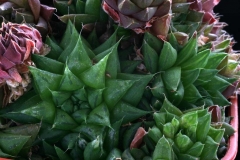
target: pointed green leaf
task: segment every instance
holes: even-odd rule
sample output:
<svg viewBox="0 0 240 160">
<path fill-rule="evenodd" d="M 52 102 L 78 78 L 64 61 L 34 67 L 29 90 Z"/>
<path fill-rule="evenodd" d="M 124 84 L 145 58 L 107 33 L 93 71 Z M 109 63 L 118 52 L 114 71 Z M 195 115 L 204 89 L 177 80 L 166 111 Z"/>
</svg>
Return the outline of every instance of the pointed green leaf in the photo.
<svg viewBox="0 0 240 160">
<path fill-rule="evenodd" d="M 170 43 L 166 42 L 165 41 L 159 57 L 158 64 L 158 68 L 160 71 L 164 71 L 168 69 L 173 66 L 176 61 L 177 57 L 177 51 L 172 47 Z"/>
<path fill-rule="evenodd" d="M 106 135 L 106 137 L 107 137 L 109 138 L 105 138 L 104 144 L 104 148 L 105 148 L 107 152 L 110 152 L 113 148 L 118 147 L 120 136 L 120 129 L 122 124 L 122 120 L 121 120 L 119 121 L 118 121 L 112 124 L 112 128 L 108 128 Z"/>
<path fill-rule="evenodd" d="M 223 51 L 227 48 L 229 47 L 231 40 L 229 39 L 227 39 L 214 46 L 214 48 L 213 52 L 218 52 Z"/>
<path fill-rule="evenodd" d="M 86 14 L 95 15 L 97 17 L 99 17 L 99 15 L 101 7 L 101 1 L 99 0 L 87 0 L 85 4 L 85 12 Z"/>
<path fill-rule="evenodd" d="M 88 160 L 93 159 L 98 159 L 100 158 L 102 154 L 102 150 L 99 138 L 98 136 L 97 139 L 93 140 L 92 142 L 88 143 L 84 151 L 84 159 Z"/>
<path fill-rule="evenodd" d="M 167 90 L 172 91 L 176 91 L 178 86 L 180 82 L 181 74 L 181 68 L 179 67 L 173 67 L 167 70 L 163 73 L 162 78 L 166 87 Z"/>
<path fill-rule="evenodd" d="M 102 96 L 104 89 L 87 89 L 88 99 L 88 101 L 92 109 L 96 108 L 97 106 L 101 104 L 103 100 L 103 96 Z"/>
<path fill-rule="evenodd" d="M 106 160 L 113 160 L 120 159 L 122 154 L 122 153 L 119 149 L 115 148 L 113 148 L 110 152 Z"/>
<path fill-rule="evenodd" d="M 163 133 L 159 130 L 161 129 L 159 129 L 155 126 L 152 127 L 154 128 L 150 128 L 147 135 L 149 137 L 156 143 L 157 143 L 159 139 L 163 136 Z"/>
<path fill-rule="evenodd" d="M 66 101 L 69 97 L 70 99 L 71 93 L 70 92 L 66 92 L 56 91 L 50 91 L 52 94 L 53 102 L 54 102 L 56 106 L 58 106 L 62 105 L 64 101 Z"/>
<path fill-rule="evenodd" d="M 63 51 L 59 57 L 58 60 L 59 61 L 63 63 L 66 61 L 68 56 L 72 53 L 75 48 L 75 47 L 79 46 L 77 44 L 79 38 L 79 34 L 75 28 L 75 27 L 71 25 L 71 28 L 69 34 L 71 35 L 68 40 L 69 42 L 70 40 L 70 42 Z M 60 44 L 61 46 L 61 43 Z"/>
<path fill-rule="evenodd" d="M 93 50 L 96 55 L 110 48 L 114 45 L 116 44 L 117 40 L 117 29 L 105 42 Z"/>
<path fill-rule="evenodd" d="M 48 57 L 52 59 L 56 59 L 54 60 L 58 59 L 58 58 L 62 52 L 63 51 L 61 47 L 52 40 L 51 40 L 49 36 L 47 36 L 46 39 L 45 44 L 46 44 L 51 48 L 50 52 L 45 56 Z"/>
<path fill-rule="evenodd" d="M 127 92 L 123 98 L 123 100 L 132 105 L 135 106 L 138 104 L 142 96 L 147 85 L 151 79 L 152 79 L 153 75 L 143 75 L 131 74 L 119 73 L 117 77 L 118 79 L 129 80 L 135 80 L 135 82 L 132 86 Z"/>
<path fill-rule="evenodd" d="M 79 76 L 84 83 L 90 87 L 98 89 L 102 89 L 105 88 L 105 72 L 107 64 L 107 62 L 109 55 L 107 55 L 100 61 L 96 64 L 94 65 L 90 68 L 79 75 Z"/>
<path fill-rule="evenodd" d="M 97 125 L 93 124 L 83 124 L 81 125 L 71 131 L 82 134 L 92 141 L 98 137 L 99 136 L 103 137 L 102 136 L 102 134 L 105 132 L 103 131 L 107 128 L 104 126 Z"/>
<path fill-rule="evenodd" d="M 120 101 L 114 108 L 111 114 L 110 113 L 111 117 L 111 122 L 115 122 L 121 120 L 123 117 L 123 122 L 121 123 L 125 124 L 132 121 L 137 119 L 149 113 L 149 112 L 141 110 L 130 105 L 124 102 L 122 102 Z"/>
<path fill-rule="evenodd" d="M 195 86 L 197 86 L 205 84 L 211 81 L 211 79 L 213 79 L 215 75 L 220 71 L 216 69 L 201 69 L 199 75 L 197 79 L 194 83 Z"/>
<path fill-rule="evenodd" d="M 219 144 L 214 141 L 211 137 L 207 136 L 207 138 L 204 144 L 205 144 L 204 147 L 204 148 L 201 155 L 201 159 L 213 159 L 217 158 L 217 155 L 216 155 Z"/>
<path fill-rule="evenodd" d="M 74 45 L 68 56 L 67 63 L 70 70 L 78 77 L 79 77 L 78 75 L 84 71 L 88 69 L 92 66 L 92 63 L 83 45 L 82 38 L 80 37 L 78 38 L 77 36 L 78 41 L 77 39 L 76 45 Z"/>
<path fill-rule="evenodd" d="M 76 13 L 75 8 L 76 7 L 72 4 L 70 4 L 69 6 L 68 1 L 54 0 L 56 1 L 52 1 L 54 2 L 54 6 L 56 7 L 57 11 L 64 15 L 65 14 L 71 14 Z"/>
<path fill-rule="evenodd" d="M 191 85 L 187 85 L 189 86 L 185 88 L 185 93 L 183 99 L 190 103 L 194 103 L 198 100 L 202 98 L 202 96 L 199 92 L 197 88 L 192 84 L 189 84 Z"/>
<path fill-rule="evenodd" d="M 54 146 L 54 147 L 59 159 L 62 160 L 71 160 L 72 158 L 65 152 L 58 147 L 56 146 Z"/>
<path fill-rule="evenodd" d="M 98 106 L 90 112 L 89 116 L 87 118 L 87 123 L 98 125 L 106 126 L 111 127 L 109 116 L 109 112 L 107 107 L 106 104 L 102 103 L 102 104 Z"/>
<path fill-rule="evenodd" d="M 120 72 L 120 65 L 118 55 L 118 46 L 120 42 L 119 40 L 118 42 L 109 48 L 100 53 L 93 58 L 94 63 L 95 62 L 98 62 L 107 55 L 109 55 L 109 56 L 106 68 L 106 72 L 110 78 L 115 78 L 117 77 L 117 73 Z"/>
<path fill-rule="evenodd" d="M 227 55 L 227 54 L 223 52 L 217 53 L 211 52 L 209 56 L 209 58 L 208 62 L 205 67 L 207 69 L 216 69 L 218 66 L 223 60 Z"/>
<path fill-rule="evenodd" d="M 69 69 L 67 65 L 65 67 L 64 73 L 61 80 L 59 88 L 59 90 L 66 91 L 72 91 L 83 87 L 84 86 L 83 82 L 74 75 Z"/>
<path fill-rule="evenodd" d="M 176 135 L 175 139 L 176 140 L 174 140 L 180 151 L 181 152 L 183 153 L 189 150 L 193 145 L 193 143 L 189 136 L 183 134 L 180 132 Z"/>
<path fill-rule="evenodd" d="M 149 72 L 153 74 L 157 72 L 158 64 L 158 55 L 156 51 L 152 48 L 150 46 L 145 40 L 143 43 L 142 50 L 142 52 L 144 57 L 143 60 L 146 67 Z"/>
<path fill-rule="evenodd" d="M 151 91 L 154 97 L 156 97 L 160 99 L 164 99 L 164 96 L 167 96 L 167 92 L 166 88 L 162 79 L 162 75 L 161 74 L 157 74 L 154 78 L 152 85 Z"/>
<path fill-rule="evenodd" d="M 204 143 L 207 137 L 209 130 L 211 122 L 211 114 L 209 113 L 205 115 L 206 116 L 200 117 L 198 119 L 198 124 L 196 134 L 198 142 L 199 141 L 203 143 Z"/>
<path fill-rule="evenodd" d="M 18 154 L 26 143 L 30 138 L 30 136 L 18 135 L 11 134 L 7 133 L 4 133 L 0 132 L 0 147 L 3 152 L 9 154 L 13 156 L 17 156 Z"/>
<path fill-rule="evenodd" d="M 184 87 L 181 81 L 180 82 L 178 86 L 176 91 L 171 91 L 171 90 L 169 91 L 168 89 L 167 93 L 167 97 L 168 97 L 170 102 L 175 105 L 177 106 L 182 100 L 184 96 L 184 91 L 185 93 Z"/>
<path fill-rule="evenodd" d="M 86 122 L 87 117 L 89 114 L 91 110 L 89 109 L 81 109 L 77 111 L 72 114 L 72 118 L 79 124 L 83 123 L 81 122 Z"/>
<path fill-rule="evenodd" d="M 75 25 L 77 29 L 81 29 L 83 24 L 94 23 L 98 20 L 98 17 L 94 15 L 86 14 L 66 14 L 60 17 L 57 18 L 64 23 L 68 23 L 66 22 L 71 21 Z"/>
<path fill-rule="evenodd" d="M 142 61 L 139 61 L 135 60 L 137 61 L 126 60 L 125 61 L 121 61 L 120 65 L 121 67 L 121 72 L 124 73 L 133 73 L 136 68 L 141 62 Z"/>
<path fill-rule="evenodd" d="M 164 137 L 160 138 L 157 144 L 153 153 L 153 157 L 152 155 L 153 160 L 160 160 L 167 159 L 171 160 L 169 159 L 174 159 L 172 147 L 171 146 L 167 139 L 163 136 Z"/>
<path fill-rule="evenodd" d="M 195 33 L 192 38 L 189 41 L 178 54 L 177 59 L 175 65 L 176 66 L 177 66 L 184 62 L 190 58 L 196 55 L 197 53 L 197 36 Z"/>
<path fill-rule="evenodd" d="M 203 145 L 201 142 L 198 142 L 194 143 L 194 145 L 189 149 L 188 149 L 186 153 L 192 156 L 199 157 L 201 154 L 204 147 L 204 143 Z"/>
<path fill-rule="evenodd" d="M 56 114 L 54 122 L 52 126 L 52 128 L 60 129 L 65 130 L 70 130 L 78 126 L 78 124 L 72 119 L 70 115 L 69 115 L 65 112 L 59 109 L 57 109 L 56 112 Z"/>
<path fill-rule="evenodd" d="M 193 69 L 195 70 L 190 70 L 182 71 L 181 74 L 181 80 L 183 84 L 184 87 L 188 87 L 189 85 L 194 83 L 197 79 L 200 73 L 200 69 Z"/>
<path fill-rule="evenodd" d="M 49 72 L 58 74 L 62 74 L 64 68 L 64 64 L 55 60 L 42 56 L 35 54 L 33 54 L 32 57 L 32 59 L 38 69 L 44 70 Z M 50 66 L 52 67 L 49 67 Z"/>
<path fill-rule="evenodd" d="M 161 50 L 163 45 L 163 42 L 156 37 L 154 36 L 150 33 L 149 32 L 145 32 L 144 35 L 144 41 L 146 41 L 149 46 L 154 49 L 157 53 L 160 53 Z"/>
<path fill-rule="evenodd" d="M 220 143 L 220 142 L 222 139 L 225 132 L 225 131 L 224 127 L 223 129 L 218 129 L 211 127 L 210 128 L 208 133 L 208 137 L 209 135 L 215 142 Z"/>
<path fill-rule="evenodd" d="M 185 61 L 185 62 L 181 64 L 181 68 L 184 70 L 189 70 L 199 68 L 204 68 L 208 61 L 209 56 L 210 52 L 210 50 L 205 50 L 201 52 L 191 58 L 187 61 Z"/>
<path fill-rule="evenodd" d="M 62 76 L 57 74 L 52 73 L 38 69 L 34 67 L 29 67 L 29 69 L 33 76 L 34 80 L 34 84 L 38 93 L 40 94 L 41 98 L 45 99 L 49 99 L 50 96 L 51 98 L 51 94 L 49 90 L 49 89 L 54 90 L 56 90 L 59 86 L 59 84 L 62 78 Z"/>
<path fill-rule="evenodd" d="M 168 112 L 173 114 L 177 116 L 181 116 L 183 114 L 181 110 L 180 110 L 176 107 L 165 97 L 163 104 L 160 110 L 160 112 Z"/>
<path fill-rule="evenodd" d="M 55 109 L 56 111 L 54 104 L 53 104 L 49 102 L 44 101 L 40 101 L 37 103 L 33 104 L 27 107 L 30 107 L 19 111 L 20 113 L 25 114 L 38 119 L 40 121 L 46 122 L 48 123 L 52 123 L 54 119 L 55 113 Z"/>
<path fill-rule="evenodd" d="M 128 90 L 134 83 L 136 81 L 130 80 L 124 80 L 114 79 L 110 79 L 106 81 L 106 88 L 103 93 L 104 99 L 109 109 L 110 110 L 114 109 L 113 108 L 120 100 L 125 94 Z"/>
</svg>

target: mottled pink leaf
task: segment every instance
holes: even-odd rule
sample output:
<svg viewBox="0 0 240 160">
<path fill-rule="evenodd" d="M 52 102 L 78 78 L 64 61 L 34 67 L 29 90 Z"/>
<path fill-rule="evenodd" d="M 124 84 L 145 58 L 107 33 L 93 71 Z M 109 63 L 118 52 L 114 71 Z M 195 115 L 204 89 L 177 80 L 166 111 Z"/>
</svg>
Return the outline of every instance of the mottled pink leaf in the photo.
<svg viewBox="0 0 240 160">
<path fill-rule="evenodd" d="M 28 0 L 29 5 L 33 14 L 35 23 L 37 23 L 39 19 L 40 14 L 40 10 L 41 6 L 40 5 L 40 1 L 38 0 Z"/>
</svg>

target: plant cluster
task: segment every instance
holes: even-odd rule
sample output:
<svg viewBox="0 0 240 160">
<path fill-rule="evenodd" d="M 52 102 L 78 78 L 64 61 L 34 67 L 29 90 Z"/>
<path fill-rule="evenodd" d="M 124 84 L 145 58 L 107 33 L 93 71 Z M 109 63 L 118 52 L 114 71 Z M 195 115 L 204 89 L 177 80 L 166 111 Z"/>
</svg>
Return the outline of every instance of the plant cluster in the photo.
<svg viewBox="0 0 240 160">
<path fill-rule="evenodd" d="M 224 25 L 212 10 L 219 1 L 211 0 L 53 0 L 52 2 L 41 0 L 0 1 L 0 12 L 3 22 L 0 31 L 0 65 L 0 99 L 4 102 L 0 111 L 0 157 L 19 159 L 52 159 L 69 160 L 74 159 L 101 160 L 150 160 L 221 159 L 226 151 L 226 143 L 228 139 L 234 132 L 233 128 L 228 124 L 230 118 L 225 113 L 225 108 L 230 106 L 229 98 L 237 91 L 239 79 L 239 70 L 238 53 L 232 49 L 235 40 L 223 29 Z"/>
</svg>

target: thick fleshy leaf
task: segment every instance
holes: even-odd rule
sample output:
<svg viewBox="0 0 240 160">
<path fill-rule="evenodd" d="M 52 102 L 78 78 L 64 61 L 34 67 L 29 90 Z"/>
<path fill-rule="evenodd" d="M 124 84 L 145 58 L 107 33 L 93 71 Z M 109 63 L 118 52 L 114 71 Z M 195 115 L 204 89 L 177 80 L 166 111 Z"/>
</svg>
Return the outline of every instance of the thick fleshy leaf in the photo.
<svg viewBox="0 0 240 160">
<path fill-rule="evenodd" d="M 103 131 L 107 128 L 104 126 L 97 125 L 91 124 L 83 124 L 72 130 L 72 131 L 77 133 L 81 133 L 92 141 L 98 137 L 99 136 L 103 137 L 102 136 L 102 134 L 105 132 Z"/>
<path fill-rule="evenodd" d="M 50 91 L 52 94 L 53 101 L 56 106 L 58 106 L 62 105 L 64 101 L 66 101 L 69 97 L 70 99 L 71 93 L 70 92 L 66 92 L 56 91 Z"/>
<path fill-rule="evenodd" d="M 185 93 L 183 99 L 191 103 L 194 103 L 198 100 L 202 98 L 202 96 L 199 92 L 197 88 L 192 84 L 188 85 L 185 89 Z"/>
<path fill-rule="evenodd" d="M 223 90 L 224 92 L 224 89 L 230 85 L 232 84 L 228 82 L 222 78 L 218 76 L 214 76 L 211 80 L 210 78 L 211 81 L 202 85 L 206 90 L 210 91 L 214 91 L 218 90 L 222 92 Z"/>
<path fill-rule="evenodd" d="M 106 126 L 111 127 L 109 114 L 108 107 L 107 108 L 106 104 L 102 103 L 102 104 L 93 109 L 88 116 L 87 121 L 87 123 L 91 123 L 92 124 Z"/>
<path fill-rule="evenodd" d="M 190 70 L 182 71 L 181 74 L 181 80 L 183 84 L 184 87 L 188 87 L 189 85 L 194 83 L 197 79 L 200 73 L 200 69 L 193 69 L 195 70 Z"/>
<path fill-rule="evenodd" d="M 198 77 L 194 83 L 195 86 L 199 86 L 207 83 L 210 82 L 219 71 L 216 69 L 201 69 Z"/>
<path fill-rule="evenodd" d="M 162 75 L 160 74 L 159 74 L 155 76 L 153 81 L 151 91 L 154 97 L 156 97 L 163 100 L 164 99 L 164 95 L 167 96 L 167 91 L 165 87 L 164 83 L 162 79 Z"/>
<path fill-rule="evenodd" d="M 201 159 L 212 159 L 217 158 L 216 155 L 218 146 L 220 145 L 214 141 L 211 137 L 207 136 L 207 138 L 204 144 L 205 144 L 204 147 L 204 148 L 201 155 Z"/>
<path fill-rule="evenodd" d="M 85 14 L 93 15 L 99 18 L 100 11 L 101 7 L 101 1 L 99 0 L 87 0 L 85 3 Z"/>
<path fill-rule="evenodd" d="M 132 86 L 127 92 L 123 98 L 123 100 L 132 105 L 135 106 L 138 104 L 142 96 L 147 85 L 151 79 L 152 79 L 153 75 L 145 75 L 129 74 L 122 73 L 118 74 L 117 78 L 125 80 L 134 80 L 136 81 Z"/>
<path fill-rule="evenodd" d="M 51 97 L 51 93 L 50 93 L 49 89 L 54 90 L 56 90 L 59 86 L 59 84 L 62 78 L 62 76 L 57 74 L 52 73 L 38 69 L 34 67 L 29 67 L 29 69 L 31 72 L 33 76 L 34 80 L 34 84 L 38 93 L 40 94 L 41 98 L 46 99 L 46 100 L 50 98 L 48 97 Z"/>
<path fill-rule="evenodd" d="M 116 148 L 113 148 L 109 153 L 108 158 L 107 156 L 106 160 L 111 160 L 120 159 L 122 154 L 120 150 Z"/>
<path fill-rule="evenodd" d="M 189 112 L 183 115 L 180 119 L 180 127 L 185 129 L 185 132 L 184 133 L 193 140 L 196 139 L 196 133 L 198 121 L 198 115 L 196 111 L 191 111 L 193 112 Z"/>
<path fill-rule="evenodd" d="M 136 68 L 140 63 L 141 65 L 141 61 L 136 61 L 138 60 L 135 61 L 128 60 L 124 61 L 121 61 L 120 65 L 121 69 L 121 72 L 124 73 L 133 73 Z"/>
<path fill-rule="evenodd" d="M 115 122 L 121 120 L 123 117 L 123 122 L 121 123 L 125 124 L 143 116 L 151 112 L 144 111 L 134 107 L 124 102 L 122 102 L 120 101 L 114 108 L 111 114 L 110 113 L 111 117 L 111 122 Z"/>
<path fill-rule="evenodd" d="M 18 135 L 6 133 L 0 133 L 0 147 L 3 152 L 9 154 L 13 156 L 17 156 L 18 154 L 26 143 L 31 137 L 32 136 Z"/>
<path fill-rule="evenodd" d="M 102 44 L 93 50 L 96 55 L 102 52 L 103 52 L 108 49 L 115 45 L 117 42 L 117 30 L 115 30 L 115 32 L 110 36 L 112 37 L 110 37 Z"/>
<path fill-rule="evenodd" d="M 55 118 L 52 128 L 60 129 L 65 130 L 70 130 L 78 126 L 78 124 L 72 119 L 70 115 L 69 115 L 65 112 L 59 109 L 57 109 L 56 112 Z"/>
<path fill-rule="evenodd" d="M 172 91 L 176 91 L 178 86 L 180 82 L 181 74 L 181 68 L 179 67 L 173 67 L 167 70 L 163 73 L 162 78 L 166 87 L 167 90 Z"/>
<path fill-rule="evenodd" d="M 196 133 L 197 137 L 197 140 L 203 143 L 204 143 L 207 137 L 209 130 L 211 122 L 211 116 L 209 113 L 205 115 L 206 116 L 200 117 L 198 119 L 198 124 Z"/>
<path fill-rule="evenodd" d="M 107 152 L 109 152 L 114 148 L 118 146 L 120 137 L 120 129 L 122 124 L 122 120 L 121 120 L 119 121 L 118 121 L 112 124 L 112 128 L 108 128 L 106 135 L 109 138 L 105 138 L 104 144 L 104 148 L 105 148 Z"/>
<path fill-rule="evenodd" d="M 32 57 L 32 59 L 38 69 L 44 70 L 52 73 L 61 74 L 63 73 L 64 65 L 64 64 L 55 60 L 42 56 L 35 54 L 33 54 Z M 49 67 L 50 66 L 52 67 Z"/>
<path fill-rule="evenodd" d="M 40 129 L 40 124 L 27 124 L 25 125 L 24 125 L 13 127 L 8 128 L 3 131 L 5 133 L 19 135 L 30 136 L 29 140 L 27 141 L 21 150 L 21 154 L 23 155 L 27 155 L 32 145 L 32 144 L 36 138 Z"/>
<path fill-rule="evenodd" d="M 85 8 L 85 2 L 84 2 L 81 0 L 77 0 L 76 5 L 76 13 L 79 14 L 84 14 Z"/>
<path fill-rule="evenodd" d="M 165 41 L 159 57 L 158 64 L 158 68 L 160 71 L 164 71 L 168 69 L 173 66 L 176 61 L 177 57 L 177 53 L 175 49 L 172 47 L 170 43 L 166 42 Z"/>
<path fill-rule="evenodd" d="M 216 69 L 218 66 L 223 60 L 227 55 L 227 54 L 223 52 L 217 53 L 215 53 L 211 52 L 209 56 L 209 58 L 208 62 L 205 67 L 207 69 Z M 212 63 L 213 62 L 215 63 Z"/>
<path fill-rule="evenodd" d="M 194 34 L 192 38 L 189 41 L 178 54 L 177 59 L 175 65 L 176 66 L 177 66 L 184 62 L 190 58 L 196 55 L 197 53 L 197 34 Z"/>
<path fill-rule="evenodd" d="M 84 86 L 83 82 L 74 75 L 70 70 L 66 64 L 65 68 L 64 73 L 61 80 L 59 87 L 59 90 L 66 91 L 72 91 L 83 87 Z"/>
<path fill-rule="evenodd" d="M 78 133 L 70 133 L 68 134 L 62 138 L 61 143 L 62 146 L 64 150 L 66 150 L 73 149 L 75 145 L 76 142 L 78 142 L 76 141 L 80 139 L 80 134 Z"/>
<path fill-rule="evenodd" d="M 90 159 L 88 160 L 93 159 L 100 159 L 100 158 L 102 155 L 102 151 L 101 142 L 98 136 L 97 139 L 93 140 L 92 142 L 88 143 L 84 151 L 84 159 L 87 159 L 85 160 Z"/>
<path fill-rule="evenodd" d="M 63 51 L 61 47 L 52 40 L 48 37 L 50 36 L 47 36 L 46 39 L 45 43 L 51 48 L 50 52 L 45 56 L 53 59 L 58 59 L 58 58 L 62 52 Z"/>
<path fill-rule="evenodd" d="M 88 86 L 97 89 L 101 89 L 105 88 L 105 72 L 107 64 L 107 62 L 109 55 L 107 55 L 100 61 L 96 64 L 94 65 L 90 68 L 79 75 L 79 76 L 84 83 Z"/>
<path fill-rule="evenodd" d="M 126 80 L 114 79 L 110 79 L 106 81 L 106 88 L 103 93 L 104 99 L 109 109 L 110 110 L 114 109 L 114 107 L 120 100 L 125 94 L 128 90 L 134 83 L 136 81 L 130 80 Z"/>
<path fill-rule="evenodd" d="M 150 46 L 145 40 L 143 43 L 142 50 L 144 58 L 142 59 L 144 59 L 144 63 L 148 71 L 153 74 L 157 72 L 158 62 L 158 55 L 156 51 L 152 48 Z"/>
<path fill-rule="evenodd" d="M 224 128 L 220 129 L 217 129 L 213 127 L 210 127 L 209 129 L 208 136 L 210 136 L 215 142 L 220 143 L 221 140 L 225 132 L 225 129 Z"/>
<path fill-rule="evenodd" d="M 56 146 L 54 146 L 54 147 L 59 159 L 62 160 L 71 160 L 72 158 L 65 152 L 58 147 Z"/>
<path fill-rule="evenodd" d="M 147 134 L 147 136 L 149 136 L 157 145 L 158 140 L 163 136 L 163 134 L 160 130 L 160 129 L 155 126 L 151 127 L 153 128 L 150 128 Z"/>
<path fill-rule="evenodd" d="M 75 8 L 76 7 L 72 4 L 68 4 L 68 1 L 54 0 L 53 2 L 55 8 L 56 6 L 57 11 L 64 15 L 67 14 L 72 14 L 76 13 Z"/>
<path fill-rule="evenodd" d="M 88 102 L 89 102 L 91 108 L 93 109 L 95 108 L 103 102 L 103 92 L 105 88 L 103 89 L 87 89 L 88 98 Z"/>
<path fill-rule="evenodd" d="M 77 111 L 72 114 L 72 118 L 79 124 L 83 123 L 81 122 L 86 122 L 87 118 L 87 117 L 91 111 L 91 109 L 81 109 Z"/>
<path fill-rule="evenodd" d="M 181 132 L 177 134 L 175 138 L 175 142 L 178 147 L 180 151 L 181 152 L 183 153 L 190 149 L 193 145 L 193 143 L 189 136 L 182 134 Z"/>
<path fill-rule="evenodd" d="M 204 68 L 208 61 L 209 56 L 210 52 L 210 50 L 205 50 L 201 52 L 191 58 L 186 62 L 181 64 L 181 68 L 184 70 L 189 70 L 199 68 Z"/>
<path fill-rule="evenodd" d="M 160 138 L 157 144 L 153 153 L 153 157 L 152 155 L 153 160 L 166 159 L 174 159 L 173 151 L 171 145 L 167 139 L 163 136 L 164 137 Z"/>
<path fill-rule="evenodd" d="M 67 29 L 66 32 L 66 33 L 70 34 L 70 36 L 68 40 L 71 43 L 67 43 L 69 44 L 63 49 L 63 51 L 59 57 L 58 60 L 59 61 L 63 63 L 65 63 L 65 62 L 71 53 L 79 47 L 79 42 L 78 42 L 80 38 L 79 35 L 79 34 L 76 29 L 73 25 L 70 25 L 71 28 L 69 33 Z M 83 49 L 79 50 L 82 51 L 82 50 Z M 79 53 L 78 51 L 77 53 Z M 60 44 L 61 46 L 61 43 Z"/>
<path fill-rule="evenodd" d="M 194 143 L 194 145 L 189 149 L 188 149 L 186 153 L 192 156 L 199 157 L 201 154 L 204 147 L 204 144 L 200 142 L 198 142 Z"/>
<path fill-rule="evenodd" d="M 144 39 L 150 47 L 154 49 L 157 53 L 161 53 L 160 52 L 163 46 L 163 42 L 153 35 L 151 33 L 147 32 L 144 34 Z"/>
<path fill-rule="evenodd" d="M 180 110 L 176 107 L 165 97 L 163 104 L 160 110 L 160 112 L 164 113 L 162 112 L 168 112 L 180 117 L 182 115 L 183 115 L 182 111 Z"/>
<path fill-rule="evenodd" d="M 185 90 L 183 85 L 181 81 L 180 82 L 178 86 L 176 91 L 174 91 L 168 90 L 167 92 L 167 96 L 170 102 L 175 105 L 178 106 L 179 104 L 182 100 L 184 96 Z"/>
</svg>

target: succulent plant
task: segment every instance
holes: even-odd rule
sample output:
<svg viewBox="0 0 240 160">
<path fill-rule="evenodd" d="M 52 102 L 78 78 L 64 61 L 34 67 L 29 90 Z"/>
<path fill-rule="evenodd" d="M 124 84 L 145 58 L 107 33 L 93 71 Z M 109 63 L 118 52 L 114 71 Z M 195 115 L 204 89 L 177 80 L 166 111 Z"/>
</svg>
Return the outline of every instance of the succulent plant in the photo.
<svg viewBox="0 0 240 160">
<path fill-rule="evenodd" d="M 77 29 L 78 30 L 80 30 L 82 27 L 83 26 L 87 24 L 93 24 L 93 25 L 99 22 L 106 23 L 108 22 L 108 17 L 104 12 L 101 7 L 101 0 L 69 0 L 71 1 L 65 0 L 54 0 L 53 3 L 57 10 L 58 17 L 62 22 L 67 23 L 70 19 Z"/>
<path fill-rule="evenodd" d="M 28 66 L 33 65 L 31 58 L 31 53 L 39 54 L 43 48 L 43 44 L 41 35 L 36 29 L 29 27 L 24 24 L 6 23 L 2 23 L 2 27 L 0 29 L 0 52 L 1 50 L 0 59 L 0 86 L 4 86 L 5 93 L 6 93 L 2 103 L 4 107 L 6 104 L 15 100 L 24 93 L 27 89 L 27 87 L 30 82 Z"/>
<path fill-rule="evenodd" d="M 135 32 L 140 33 L 149 32 L 160 38 L 161 38 L 165 39 L 167 35 L 169 28 L 171 20 L 171 1 L 169 0 L 148 0 L 150 1 L 142 0 L 139 1 L 135 0 L 104 0 L 102 6 L 105 12 L 109 14 L 110 17 L 121 26 L 125 28 L 133 29 Z"/>
<path fill-rule="evenodd" d="M 78 33 L 70 21 L 69 21 L 67 29 L 59 46 L 48 38 L 48 44 L 53 48 L 47 57 L 32 54 L 36 67 L 29 67 L 33 77 L 33 83 L 36 94 L 29 92 L 12 105 L 7 107 L 1 111 L 1 117 L 7 118 L 20 123 L 38 123 L 41 121 L 41 128 L 34 145 L 38 144 L 39 148 L 38 153 L 44 150 L 44 156 L 49 155 L 60 159 L 72 157 L 72 159 L 105 159 L 113 148 L 117 147 L 118 141 L 119 130 L 122 124 L 126 124 L 143 116 L 151 112 L 141 110 L 136 107 L 141 98 L 145 88 L 150 80 L 152 79 L 152 75 L 138 75 L 121 73 L 119 69 L 117 49 L 118 43 L 114 37 L 116 33 L 110 39 L 111 44 L 107 41 L 93 51 L 89 48 L 86 42 Z M 70 51 L 68 47 L 70 44 L 69 38 L 74 38 L 76 42 L 76 46 Z M 63 51 L 59 51 L 63 46 Z"/>
<path fill-rule="evenodd" d="M 16 0 L 10 0 L 1 4 L 0 5 L 0 14 L 3 18 L 4 17 L 3 21 L 8 21 L 16 23 L 26 23 L 36 28 L 40 31 L 42 36 L 45 37 L 50 30 L 50 26 L 49 21 L 51 19 L 52 15 L 55 10 L 55 8 L 40 3 L 40 0 L 20 0 L 22 1 Z"/>
<path fill-rule="evenodd" d="M 151 128 L 146 128 L 146 132 L 144 128 L 139 128 L 137 133 L 136 133 L 132 142 L 131 143 L 132 147 L 128 148 L 123 152 L 122 157 L 127 157 L 127 159 L 153 159 L 151 160 L 163 159 L 218 159 L 217 154 L 217 150 L 226 130 L 223 126 L 217 127 L 211 123 L 211 119 L 212 115 L 207 109 L 199 108 L 196 110 L 191 110 L 184 112 L 181 111 L 166 99 L 165 99 L 160 111 L 153 114 L 154 119 L 154 123 Z M 137 141 L 141 143 L 136 144 Z"/>
</svg>

